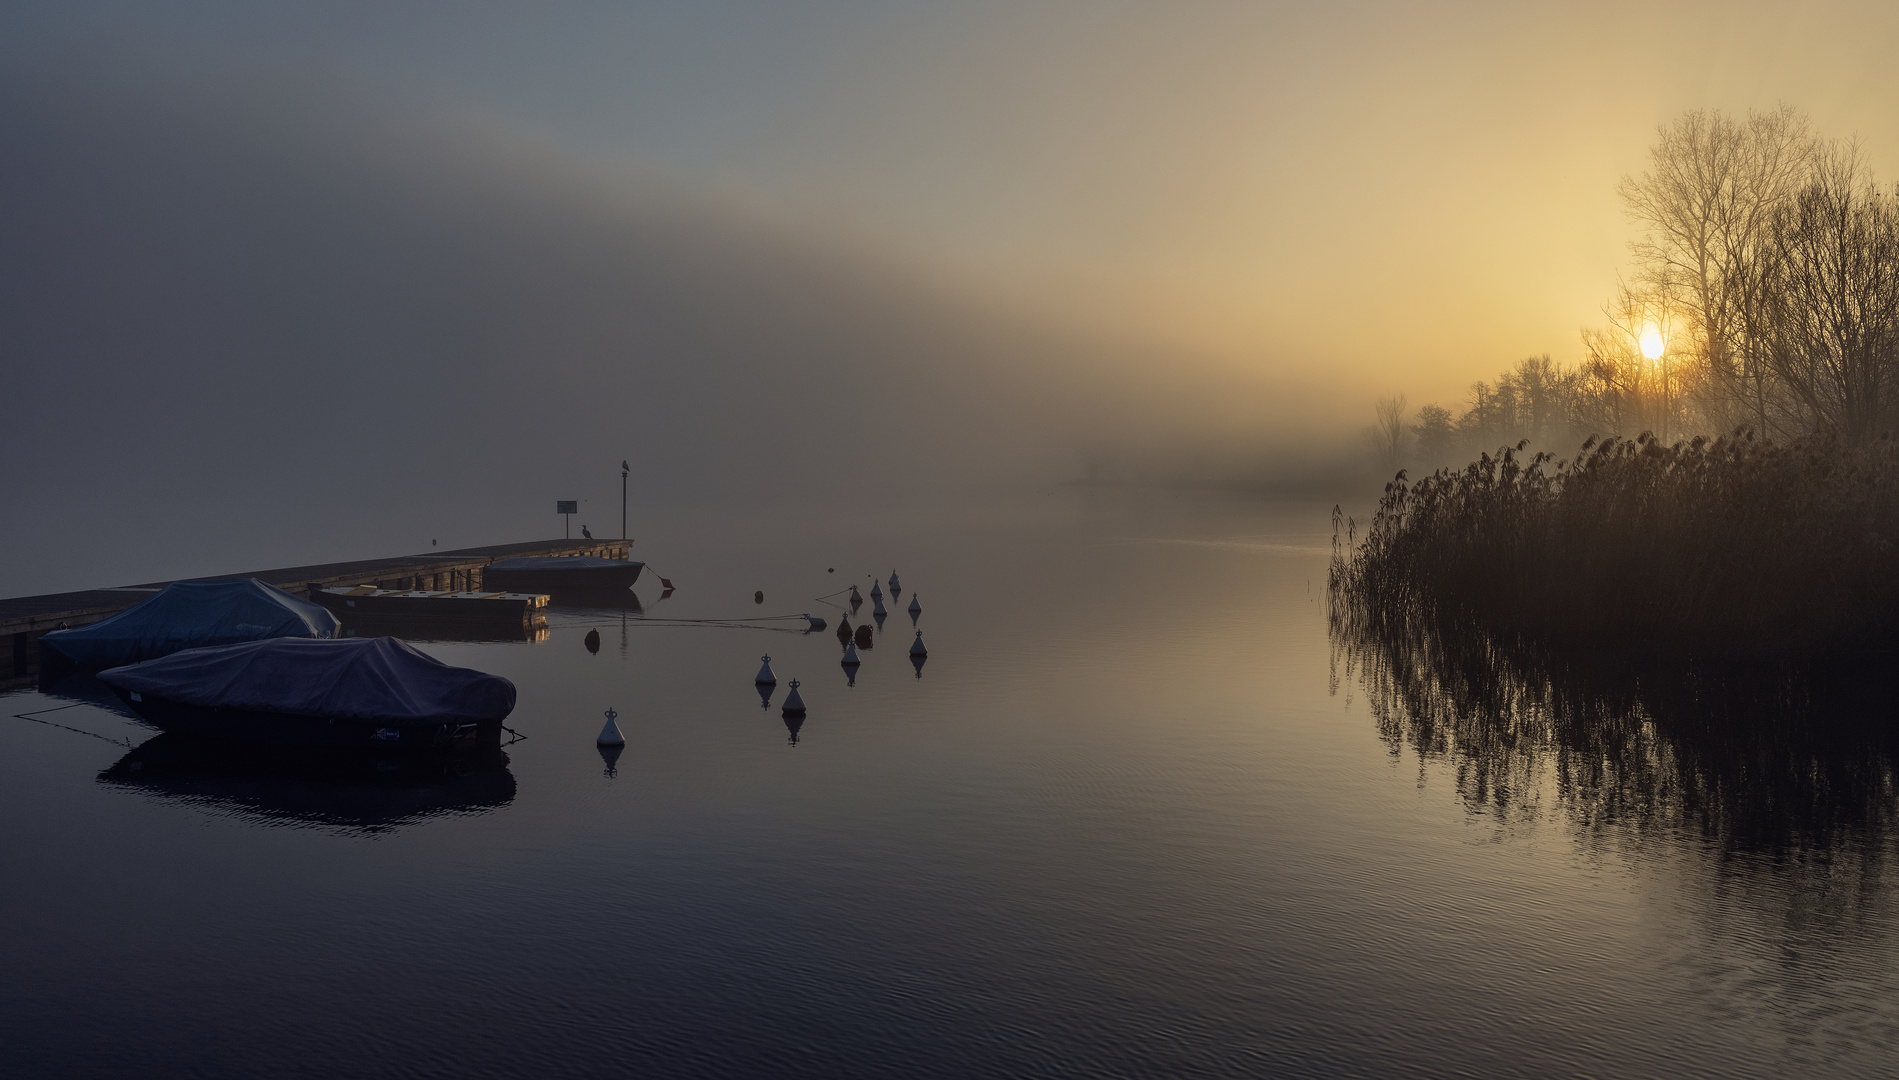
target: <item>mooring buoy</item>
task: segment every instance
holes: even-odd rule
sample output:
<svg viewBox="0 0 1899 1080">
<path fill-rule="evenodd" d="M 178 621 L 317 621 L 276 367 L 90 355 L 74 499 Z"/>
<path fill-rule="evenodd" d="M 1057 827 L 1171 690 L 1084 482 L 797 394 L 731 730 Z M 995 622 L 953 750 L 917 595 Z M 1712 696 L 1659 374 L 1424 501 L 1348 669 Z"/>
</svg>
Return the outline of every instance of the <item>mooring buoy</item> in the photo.
<svg viewBox="0 0 1899 1080">
<path fill-rule="evenodd" d="M 873 587 L 871 593 L 871 595 L 874 599 L 879 598 L 883 595 L 880 586 L 873 580 Z"/>
<path fill-rule="evenodd" d="M 910 648 L 910 656 L 928 656 L 928 651 L 923 642 L 921 636 L 921 631 L 917 630 L 914 642 Z"/>
<path fill-rule="evenodd" d="M 861 662 L 854 643 L 847 643 L 840 663 L 846 666 L 858 666 Z"/>
<path fill-rule="evenodd" d="M 625 740 L 616 723 L 617 715 L 616 711 L 610 707 L 605 713 L 606 721 L 597 739 L 597 744 L 601 746 L 624 746 Z"/>
<path fill-rule="evenodd" d="M 907 609 L 912 616 L 919 615 L 922 610 L 920 606 L 919 597 L 913 593 L 912 599 Z"/>
<path fill-rule="evenodd" d="M 762 658 L 763 663 L 755 679 L 756 684 L 775 685 L 777 681 L 775 676 L 770 667 L 770 656 L 765 654 Z"/>
<path fill-rule="evenodd" d="M 806 708 L 799 692 L 800 682 L 794 678 L 790 684 L 790 692 L 783 705 L 782 710 L 785 715 L 798 716 L 805 714 Z"/>
<path fill-rule="evenodd" d="M 807 620 L 808 626 L 808 630 L 813 631 L 825 629 L 827 623 L 825 619 L 807 614 L 802 614 L 802 617 Z"/>
</svg>

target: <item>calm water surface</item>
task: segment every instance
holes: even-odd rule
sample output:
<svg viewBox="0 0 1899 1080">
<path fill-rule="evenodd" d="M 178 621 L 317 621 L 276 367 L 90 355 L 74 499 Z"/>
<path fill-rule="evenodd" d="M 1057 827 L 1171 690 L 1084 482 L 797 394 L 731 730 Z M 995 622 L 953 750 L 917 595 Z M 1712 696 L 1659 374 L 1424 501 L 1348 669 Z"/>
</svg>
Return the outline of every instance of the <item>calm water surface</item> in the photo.
<svg viewBox="0 0 1899 1080">
<path fill-rule="evenodd" d="M 155 743 L 150 731 L 94 703 L 0 724 L 9 780 L 0 790 L 0 1065 L 9 1076 L 1720 1076 L 1899 1074 L 1899 985 L 1890 761 L 1866 751 L 1840 765 L 1860 786 L 1782 811 L 1776 770 L 1817 776 L 1804 758 L 1724 771 L 1641 715 L 1616 739 L 1552 741 L 1529 714 L 1445 727 L 1329 638 L 1323 591 L 1331 508 L 1193 496 L 1059 494 L 1030 509 L 852 520 L 654 523 L 637 549 L 680 586 L 668 599 L 642 581 L 643 612 L 557 610 L 545 641 L 423 645 L 442 659 L 507 675 L 521 690 L 505 767 L 434 775 L 367 762 L 352 770 L 268 767 Z M 811 598 L 898 569 L 906 589 L 851 687 L 834 637 L 661 621 L 831 610 Z M 797 738 L 750 682 L 764 652 L 810 704 Z M 0 696 L 7 714 L 72 705 L 85 691 L 68 688 Z M 605 708 L 617 708 L 630 745 L 610 765 L 593 744 Z M 919 674 L 907 659 L 913 589 L 931 656 Z"/>
</svg>

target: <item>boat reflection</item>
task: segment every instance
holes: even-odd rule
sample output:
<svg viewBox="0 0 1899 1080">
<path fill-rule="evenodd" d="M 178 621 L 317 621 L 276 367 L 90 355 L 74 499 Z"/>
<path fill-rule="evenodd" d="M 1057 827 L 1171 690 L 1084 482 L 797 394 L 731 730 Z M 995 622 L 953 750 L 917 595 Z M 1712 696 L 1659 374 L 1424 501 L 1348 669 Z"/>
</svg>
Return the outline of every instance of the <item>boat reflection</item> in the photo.
<svg viewBox="0 0 1899 1080">
<path fill-rule="evenodd" d="M 550 632 L 545 623 L 534 626 L 503 620 L 420 618 L 404 618 L 397 616 L 369 617 L 351 615 L 345 621 L 341 635 L 355 637 L 395 637 L 408 642 L 512 643 L 536 643 L 548 640 Z"/>
<path fill-rule="evenodd" d="M 332 829 L 345 832 L 383 833 L 435 817 L 485 812 L 511 804 L 517 790 L 506 753 L 498 750 L 456 755 L 391 755 L 260 747 L 160 734 L 137 747 L 99 775 L 98 782 L 265 825 Z"/>
<path fill-rule="evenodd" d="M 620 611 L 636 615 L 643 613 L 643 605 L 638 595 L 628 588 L 606 591 L 582 591 L 553 593 L 549 610 L 550 614 L 562 611 L 581 612 Z"/>
<path fill-rule="evenodd" d="M 1899 679 L 1884 660 L 1843 661 L 1827 671 L 1794 673 L 1719 666 L 1633 665 L 1625 658 L 1553 657 L 1517 642 L 1462 626 L 1427 625 L 1416 619 L 1376 619 L 1336 607 L 1331 614 L 1334 694 L 1342 674 L 1362 685 L 1381 738 L 1392 748 L 1451 764 L 1459 796 L 1506 819 L 1557 813 L 1595 840 L 1672 830 L 1713 840 L 1722 852 L 1782 852 L 1799 849 L 1889 848 L 1899 830 L 1899 725 L 1893 724 Z"/>
</svg>

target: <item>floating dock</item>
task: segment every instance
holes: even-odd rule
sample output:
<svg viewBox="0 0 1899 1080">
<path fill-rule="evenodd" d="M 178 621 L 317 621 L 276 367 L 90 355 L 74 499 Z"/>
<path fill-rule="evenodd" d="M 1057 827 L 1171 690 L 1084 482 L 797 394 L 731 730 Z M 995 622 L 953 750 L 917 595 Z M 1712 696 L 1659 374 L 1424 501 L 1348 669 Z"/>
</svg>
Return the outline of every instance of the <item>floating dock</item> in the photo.
<svg viewBox="0 0 1899 1080">
<path fill-rule="evenodd" d="M 393 558 L 323 564 L 229 574 L 207 575 L 198 579 L 255 578 L 302 598 L 314 587 L 372 585 L 382 590 L 480 591 L 486 565 L 501 559 L 529 556 L 589 556 L 625 560 L 632 542 L 625 540 L 559 540 L 496 545 Z M 4 599 L 0 599 L 0 690 L 25 685 L 38 675 L 38 636 L 55 629 L 85 625 L 104 619 L 156 593 L 171 581 Z"/>
</svg>

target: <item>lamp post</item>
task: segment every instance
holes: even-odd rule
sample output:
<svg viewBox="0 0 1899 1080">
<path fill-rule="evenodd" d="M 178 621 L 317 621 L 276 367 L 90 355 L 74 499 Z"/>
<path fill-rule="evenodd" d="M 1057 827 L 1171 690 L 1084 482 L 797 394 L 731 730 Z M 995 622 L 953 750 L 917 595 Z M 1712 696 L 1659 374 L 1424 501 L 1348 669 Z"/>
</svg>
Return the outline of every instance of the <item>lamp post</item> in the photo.
<svg viewBox="0 0 1899 1080">
<path fill-rule="evenodd" d="M 627 460 L 623 459 L 622 470 L 622 540 L 628 539 L 627 532 L 627 481 L 630 470 Z"/>
</svg>

